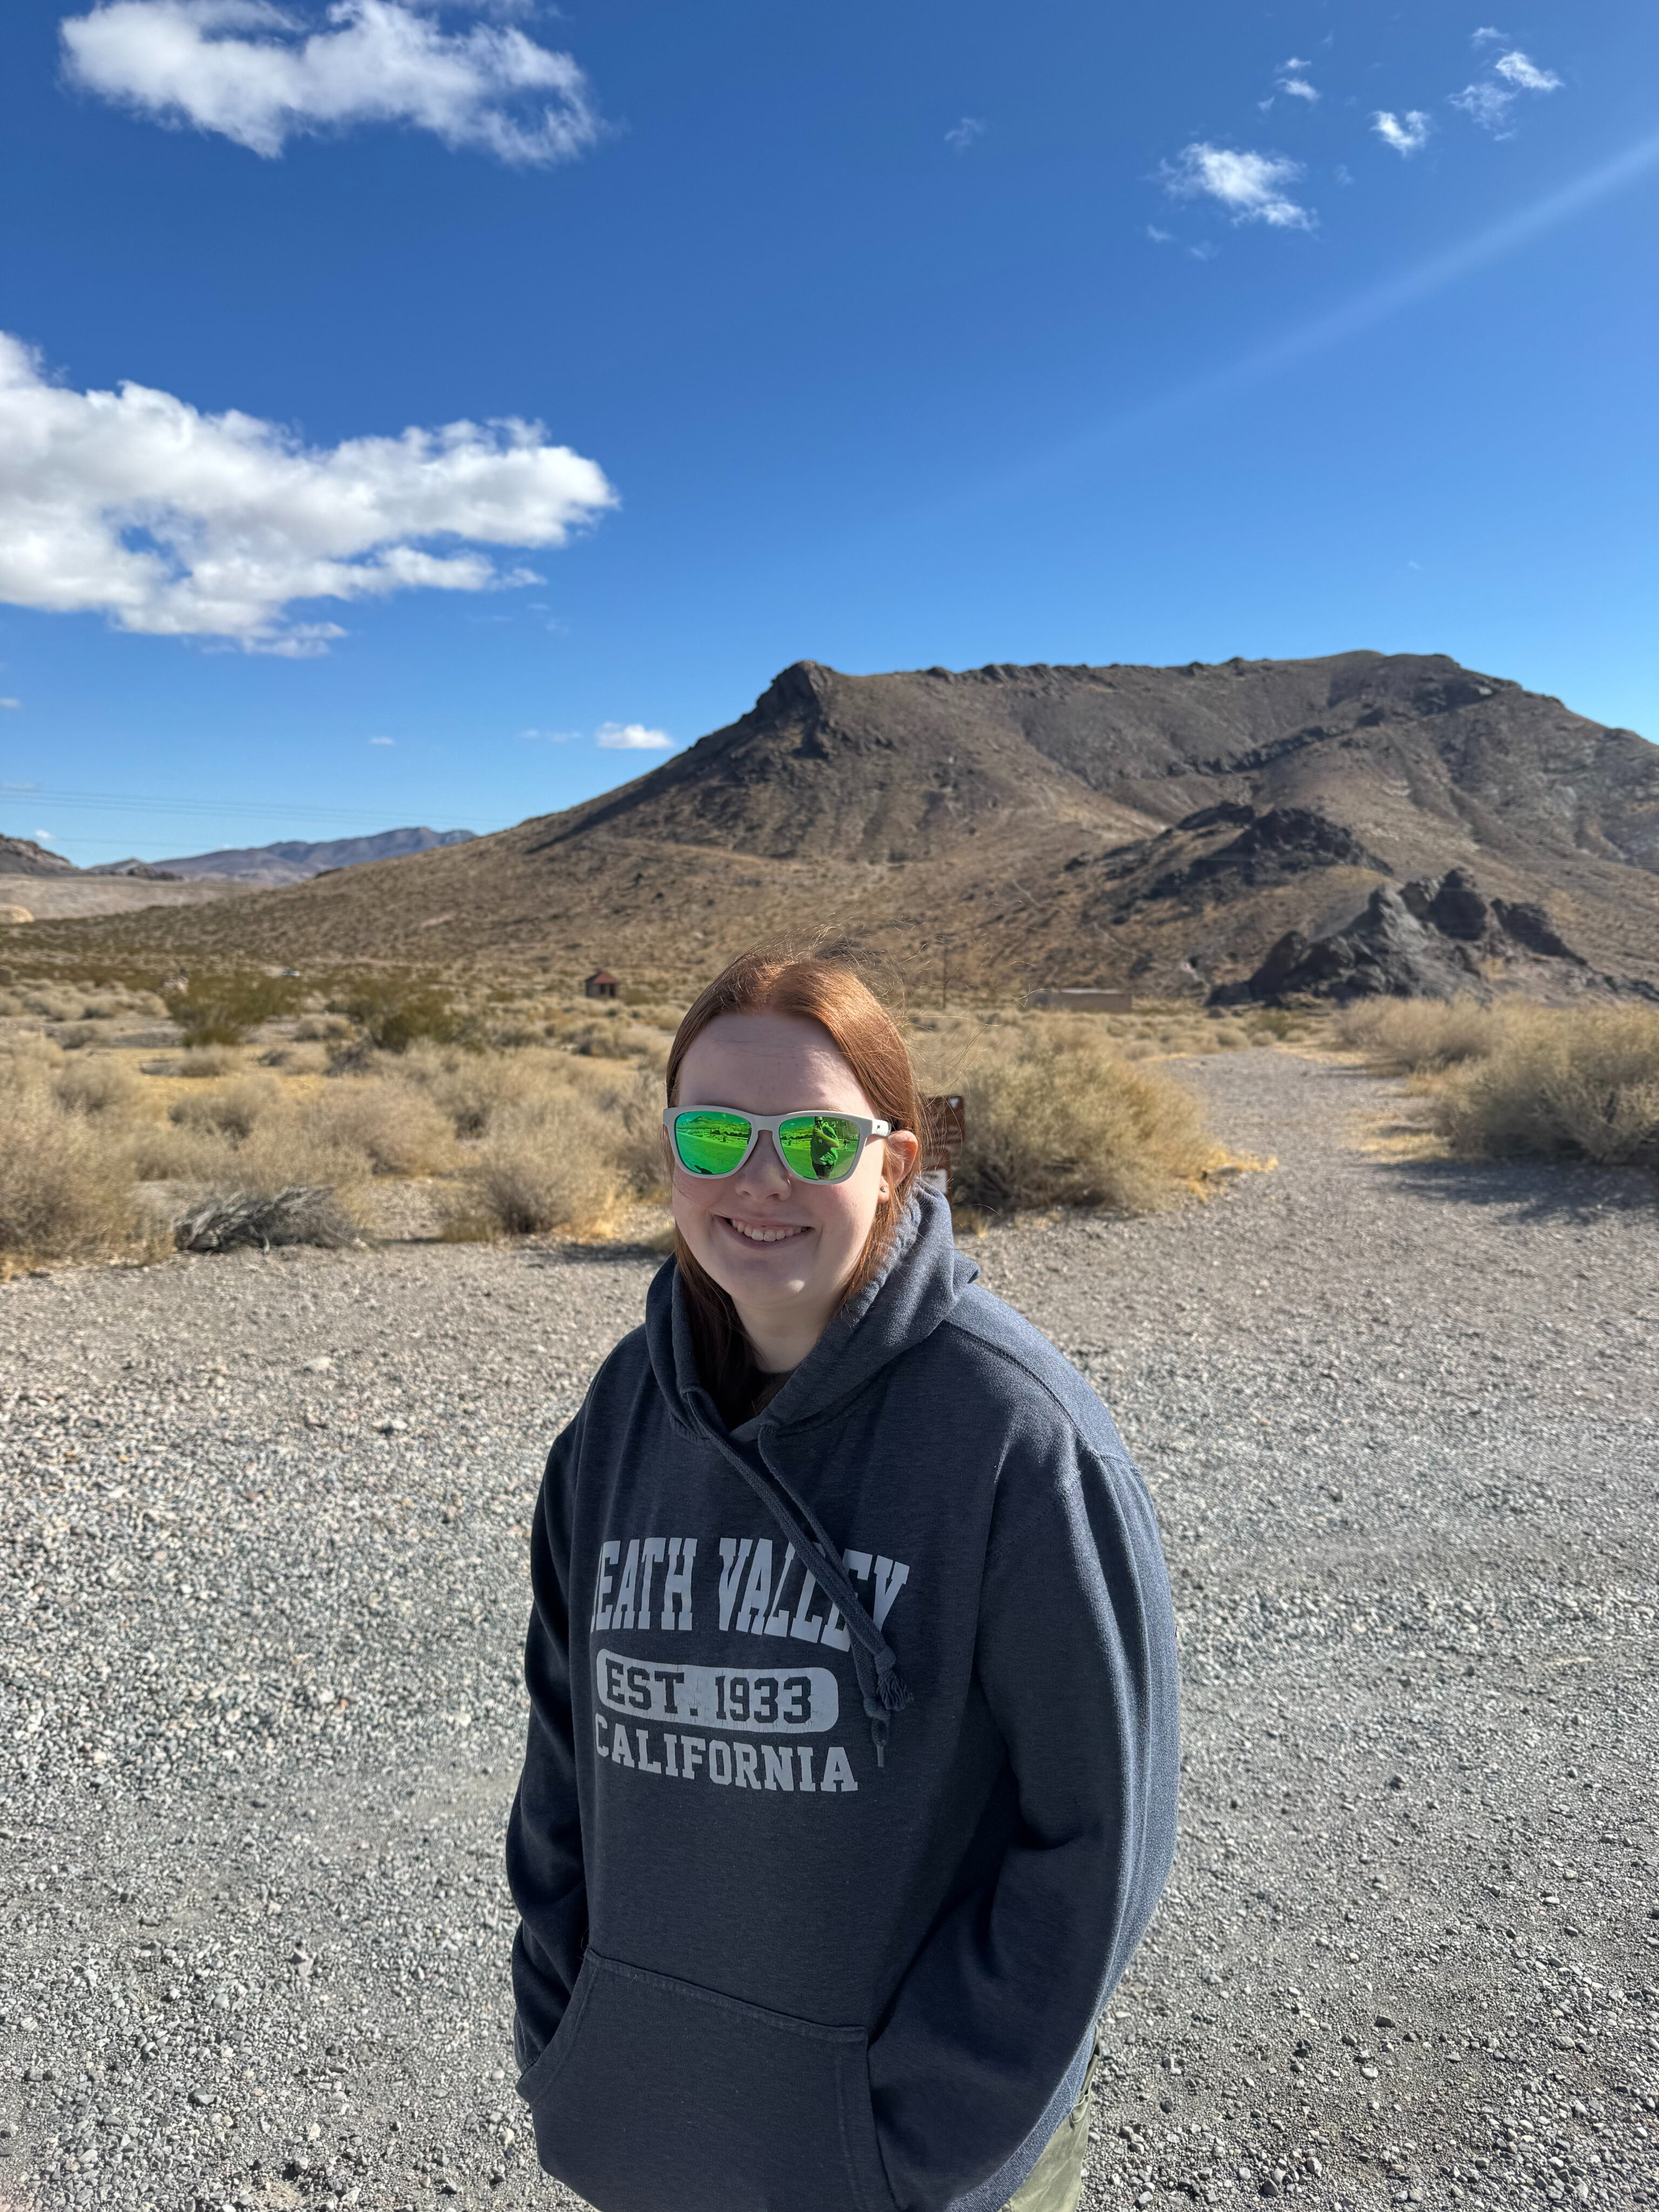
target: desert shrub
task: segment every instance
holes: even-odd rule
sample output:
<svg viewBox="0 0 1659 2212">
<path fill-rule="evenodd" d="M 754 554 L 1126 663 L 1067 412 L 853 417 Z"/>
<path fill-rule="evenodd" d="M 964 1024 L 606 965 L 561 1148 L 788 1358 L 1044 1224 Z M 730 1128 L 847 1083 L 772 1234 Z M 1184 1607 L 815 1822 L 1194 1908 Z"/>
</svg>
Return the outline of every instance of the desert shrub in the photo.
<svg viewBox="0 0 1659 2212">
<path fill-rule="evenodd" d="M 162 994 L 168 1015 L 179 1027 L 186 1047 L 240 1044 L 259 1024 L 291 1011 L 297 994 L 294 979 L 254 973 L 193 976 L 179 988 Z"/>
<path fill-rule="evenodd" d="M 359 983 L 331 1005 L 329 1012 L 344 1013 L 376 1049 L 401 1054 L 418 1042 L 449 1042 L 461 1035 L 465 1019 L 445 994 L 430 984 L 405 977 L 390 976 Z"/>
<path fill-rule="evenodd" d="M 167 1068 L 166 1072 L 187 1079 L 207 1080 L 216 1079 L 235 1072 L 243 1066 L 242 1057 L 236 1051 L 217 1047 L 207 1047 L 189 1051 L 184 1060 Z"/>
<path fill-rule="evenodd" d="M 332 1187 L 347 1194 L 368 1180 L 374 1170 L 365 1151 L 310 1124 L 307 1115 L 292 1109 L 258 1123 L 207 1178 L 217 1188 L 236 1188 L 266 1195 L 295 1185 Z"/>
<path fill-rule="evenodd" d="M 1269 1038 L 1280 1042 L 1307 1035 L 1313 1026 L 1312 1018 L 1306 1013 L 1284 1007 L 1261 1006 L 1242 1012 L 1242 1023 L 1254 1042 Z"/>
<path fill-rule="evenodd" d="M 526 1235 L 598 1230 L 614 1214 L 623 1194 L 611 1150 L 609 1121 L 597 1109 L 568 1097 L 507 1106 L 499 1112 L 482 1145 L 469 1189 L 452 1203 L 447 1227 L 452 1235 L 464 1232 Z"/>
<path fill-rule="evenodd" d="M 247 1137 L 259 1121 L 282 1109 L 285 1099 L 281 1080 L 269 1074 L 247 1074 L 237 1078 L 221 1089 L 185 1097 L 175 1101 L 168 1109 L 169 1119 L 181 1127 L 223 1132 L 240 1139 Z"/>
<path fill-rule="evenodd" d="M 593 1021 L 568 1033 L 559 1040 L 564 1048 L 578 1056 L 644 1062 L 660 1073 L 665 1068 L 667 1054 L 672 1040 L 672 1034 L 629 1020 Z"/>
<path fill-rule="evenodd" d="M 57 1076 L 53 1087 L 61 1103 L 87 1115 L 108 1115 L 112 1121 L 127 1122 L 143 1110 L 143 1088 L 138 1078 L 119 1060 L 102 1058 L 69 1063 Z"/>
<path fill-rule="evenodd" d="M 383 1079 L 344 1078 L 331 1083 L 302 1110 L 313 1137 L 344 1146 L 365 1156 L 377 1175 L 412 1176 L 435 1173 L 451 1164 L 455 1150 L 455 1133 L 448 1118 L 428 1093 L 411 1083 Z"/>
<path fill-rule="evenodd" d="M 1555 1158 L 1659 1168 L 1659 1007 L 1506 1012 L 1486 1055 L 1448 1076 L 1433 1095 L 1434 1124 L 1453 1151 L 1465 1157 Z"/>
<path fill-rule="evenodd" d="M 129 1152 L 136 1178 L 142 1182 L 161 1182 L 212 1184 L 234 1175 L 234 1142 L 221 1129 L 207 1125 L 181 1125 L 166 1118 L 134 1123 L 126 1133 Z"/>
<path fill-rule="evenodd" d="M 1165 1201 L 1219 1158 L 1195 1099 L 1167 1076 L 1132 1066 L 1103 1042 L 1070 1042 L 1038 1033 L 1015 1049 L 982 1057 L 966 1080 L 968 1140 L 957 1161 L 954 1188 L 963 1203 L 993 1211 L 1071 1206 L 1138 1212 Z"/>
<path fill-rule="evenodd" d="M 1495 1048 L 1504 1031 L 1505 1015 L 1465 995 L 1449 1002 L 1433 1000 L 1370 1000 L 1345 1007 L 1336 1015 L 1334 1027 L 1338 1042 L 1408 1072 L 1441 1068 L 1486 1057 Z"/>
<path fill-rule="evenodd" d="M 65 1103 L 36 1072 L 21 1074 L 15 1060 L 6 1070 L 14 1079 L 0 1082 L 0 1255 L 44 1259 L 100 1256 L 131 1248 L 137 1236 L 131 1161 L 100 1120 Z"/>
<path fill-rule="evenodd" d="M 551 1079 L 549 1072 L 558 1065 L 555 1055 L 544 1051 L 469 1054 L 453 1048 L 445 1049 L 424 1040 L 410 1048 L 399 1070 L 406 1082 L 421 1088 L 448 1121 L 457 1137 L 471 1139 L 483 1136 L 502 1108 L 534 1097 L 545 1089 Z"/>
<path fill-rule="evenodd" d="M 451 1201 L 447 1233 L 452 1236 L 601 1233 L 631 1202 L 661 1191 L 665 1180 L 658 1085 L 644 1071 L 633 1083 L 584 1083 L 568 1060 L 561 1070 L 555 1055 L 539 1054 L 538 1083 L 521 1082 L 516 1096 L 494 1103 L 484 1133 L 473 1155 L 467 1187 Z"/>
<path fill-rule="evenodd" d="M 351 1024 L 342 1016 L 333 1016 L 313 1012 L 301 1019 L 295 1027 L 294 1035 L 296 1041 L 308 1042 L 340 1041 L 351 1036 Z"/>
</svg>

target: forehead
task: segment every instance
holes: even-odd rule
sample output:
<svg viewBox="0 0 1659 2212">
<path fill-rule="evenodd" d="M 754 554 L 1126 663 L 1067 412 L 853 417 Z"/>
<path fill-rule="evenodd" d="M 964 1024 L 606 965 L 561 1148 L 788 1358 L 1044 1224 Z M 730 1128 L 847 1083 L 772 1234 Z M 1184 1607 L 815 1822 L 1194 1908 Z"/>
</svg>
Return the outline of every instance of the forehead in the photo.
<svg viewBox="0 0 1659 2212">
<path fill-rule="evenodd" d="M 726 1104 L 758 1114 L 782 1114 L 796 1108 L 823 1107 L 867 1115 L 873 1111 L 853 1072 L 826 1030 L 815 1020 L 777 1013 L 721 1015 L 702 1031 L 689 1048 L 682 1066 L 678 1089 L 681 1103 Z"/>
</svg>

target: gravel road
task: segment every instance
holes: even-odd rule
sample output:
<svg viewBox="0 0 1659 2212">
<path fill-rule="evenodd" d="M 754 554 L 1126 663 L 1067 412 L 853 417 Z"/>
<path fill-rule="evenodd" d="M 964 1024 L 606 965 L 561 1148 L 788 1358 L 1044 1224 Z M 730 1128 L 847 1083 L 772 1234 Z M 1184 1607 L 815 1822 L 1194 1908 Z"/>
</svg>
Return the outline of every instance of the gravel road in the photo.
<svg viewBox="0 0 1659 2212">
<path fill-rule="evenodd" d="M 1091 1374 L 1147 1473 L 1164 1522 L 1182 1622 L 1188 1740 L 1182 1842 L 1170 1895 L 1111 2011 L 1112 2055 L 1092 2140 L 1090 2203 L 1115 2207 L 1291 2195 L 1310 2205 L 1659 2203 L 1659 1884 L 1654 1868 L 1659 1216 L 1634 1177 L 1433 1164 L 1389 1135 L 1401 1094 L 1338 1061 L 1256 1049 L 1186 1065 L 1229 1140 L 1279 1160 L 1210 1204 L 1146 1221 L 1034 1224 L 970 1240 L 988 1279 Z M 545 1445 L 641 1302 L 654 1262 L 643 1255 L 407 1244 L 371 1253 L 233 1257 L 26 1278 L 0 1290 L 0 2205 L 501 2207 L 572 2202 L 539 2179 L 512 2086 L 501 1832 L 520 1753 L 526 1522 Z"/>
</svg>

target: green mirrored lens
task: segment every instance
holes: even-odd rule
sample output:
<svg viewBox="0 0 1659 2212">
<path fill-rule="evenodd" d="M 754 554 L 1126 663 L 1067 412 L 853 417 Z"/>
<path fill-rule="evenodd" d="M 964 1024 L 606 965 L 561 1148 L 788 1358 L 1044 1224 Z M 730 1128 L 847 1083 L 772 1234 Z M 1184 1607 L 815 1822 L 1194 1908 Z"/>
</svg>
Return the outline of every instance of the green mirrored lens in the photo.
<svg viewBox="0 0 1659 2212">
<path fill-rule="evenodd" d="M 804 1179 L 825 1182 L 837 1182 L 852 1171 L 860 1150 L 860 1133 L 855 1122 L 837 1115 L 805 1115 L 784 1120 L 778 1132 L 779 1148 L 788 1168 Z"/>
<path fill-rule="evenodd" d="M 692 1174 L 719 1175 L 732 1172 L 740 1164 L 750 1140 L 750 1126 L 746 1118 L 735 1114 L 696 1111 L 678 1115 L 674 1124 L 676 1148 L 681 1164 Z"/>
</svg>

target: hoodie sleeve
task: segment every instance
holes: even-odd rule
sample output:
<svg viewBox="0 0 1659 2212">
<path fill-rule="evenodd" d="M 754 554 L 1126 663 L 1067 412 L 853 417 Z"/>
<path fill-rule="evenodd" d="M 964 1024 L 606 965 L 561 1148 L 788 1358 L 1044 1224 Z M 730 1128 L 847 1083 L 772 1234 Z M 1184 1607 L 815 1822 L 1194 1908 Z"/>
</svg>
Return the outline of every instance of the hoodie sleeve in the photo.
<svg viewBox="0 0 1659 2212">
<path fill-rule="evenodd" d="M 1178 1763 L 1177 1692 L 1174 1623 L 1167 1577 L 1148 1493 L 1121 1450 L 1091 1448 L 1070 1424 L 1036 1420 L 1012 1440 L 999 1484 L 982 1588 L 975 1664 L 978 1680 L 1007 1747 L 1018 1804 L 1010 1843 L 993 1884 L 964 1899 L 933 1931 L 906 1976 L 869 2058 L 872 2094 L 893 2193 L 902 2212 L 929 2212 L 994 2176 L 1032 2133 L 1146 1929 L 1173 1858 Z"/>
<path fill-rule="evenodd" d="M 525 1765 L 509 1820 L 506 1851 L 508 1883 L 521 1919 L 511 1959 L 515 2011 L 515 2047 L 521 2072 L 527 2070 L 555 2033 L 569 2001 L 586 1945 L 587 1916 L 569 1685 L 568 1597 L 570 1504 L 583 1422 L 580 1413 L 555 1443 L 545 1469 L 532 1528 L 531 1567 L 532 1602 L 524 1667 L 531 1707 Z"/>
</svg>

